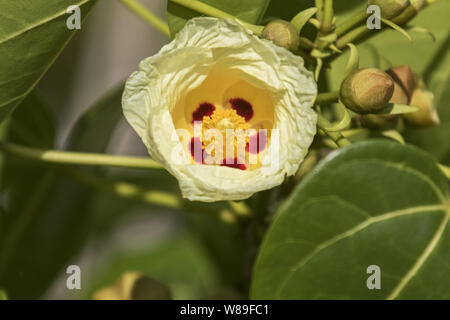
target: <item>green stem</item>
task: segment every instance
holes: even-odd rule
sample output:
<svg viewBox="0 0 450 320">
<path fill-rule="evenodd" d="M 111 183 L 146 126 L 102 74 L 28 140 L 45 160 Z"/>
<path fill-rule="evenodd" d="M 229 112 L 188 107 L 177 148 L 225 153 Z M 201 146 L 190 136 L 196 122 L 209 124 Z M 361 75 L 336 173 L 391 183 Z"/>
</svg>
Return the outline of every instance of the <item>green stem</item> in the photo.
<svg viewBox="0 0 450 320">
<path fill-rule="evenodd" d="M 318 118 L 317 121 L 318 127 L 322 129 L 327 135 L 329 137 L 335 142 L 337 146 L 342 147 L 348 146 L 348 145 L 352 144 L 351 141 L 346 138 L 339 132 L 330 132 L 323 128 L 330 127 L 331 123 L 320 114 L 318 114 Z"/>
<path fill-rule="evenodd" d="M 121 197 L 136 199 L 150 204 L 162 206 L 176 209 L 180 209 L 182 207 L 183 201 L 176 195 L 165 192 L 145 189 L 137 185 L 131 183 L 119 181 L 112 181 L 89 174 L 84 170 L 79 170 L 72 168 L 66 168 L 65 172 L 69 174 L 72 177 L 81 182 L 90 186 L 98 188 L 105 191 L 111 192 Z"/>
<path fill-rule="evenodd" d="M 321 105 L 324 104 L 334 103 L 338 101 L 339 99 L 339 91 L 335 91 L 333 92 L 319 93 L 315 101 L 315 104 Z"/>
<path fill-rule="evenodd" d="M 0 151 L 2 151 L 16 156 L 38 161 L 45 162 L 65 164 L 82 165 L 113 166 L 117 167 L 138 168 L 147 169 L 162 168 L 162 166 L 153 160 L 143 157 L 137 157 L 119 156 L 103 154 L 87 153 L 62 151 L 37 149 L 4 142 L 0 142 Z"/>
<path fill-rule="evenodd" d="M 323 19 L 321 25 L 321 31 L 323 34 L 327 34 L 331 32 L 332 31 L 333 23 L 334 12 L 333 9 L 333 0 L 324 0 L 323 15 Z"/>
<path fill-rule="evenodd" d="M 371 33 L 372 34 L 377 34 L 378 32 L 379 31 L 370 30 L 366 27 L 368 26 L 363 25 L 352 30 L 344 35 L 336 41 L 336 45 L 338 49 L 343 50 L 345 49 L 348 43 L 352 43 L 361 38 Z"/>
<path fill-rule="evenodd" d="M 134 0 L 119 0 L 122 4 L 132 11 L 144 20 L 150 24 L 169 37 L 170 37 L 170 31 L 168 25 L 161 19 L 142 5 L 138 1 Z"/>
<path fill-rule="evenodd" d="M 371 37 L 388 28 L 383 28 L 380 30 L 369 30 L 366 25 L 362 25 L 353 29 L 347 33 L 343 34 L 336 42 L 336 46 L 340 49 L 344 49 L 348 43 L 353 43 L 365 37 Z M 417 14 L 416 9 L 411 5 L 403 11 L 400 15 L 391 20 L 392 22 L 400 26 L 404 25 L 413 19 Z M 331 60 L 332 59 L 337 56 L 332 56 Z"/>
<path fill-rule="evenodd" d="M 447 178 L 448 179 L 450 180 L 450 167 L 446 166 L 442 164 L 438 164 L 438 165 L 441 170 L 445 175 Z"/>
<path fill-rule="evenodd" d="M 263 26 L 255 25 L 245 22 L 239 19 L 232 15 L 222 11 L 212 6 L 206 4 L 197 0 L 168 0 L 172 2 L 206 15 L 218 18 L 228 19 L 232 19 L 237 21 L 255 33 L 256 35 L 261 36 L 262 32 L 264 28 Z"/>
<path fill-rule="evenodd" d="M 367 11 L 363 10 L 359 12 L 358 12 L 345 21 L 341 24 L 336 27 L 336 33 L 338 37 L 341 36 L 360 24 L 364 22 L 367 16 L 366 12 Z"/>
<path fill-rule="evenodd" d="M 324 5 L 323 1 L 325 0 L 315 0 L 315 5 L 317 9 L 316 17 L 320 24 L 322 24 L 323 14 L 323 9 Z"/>
</svg>

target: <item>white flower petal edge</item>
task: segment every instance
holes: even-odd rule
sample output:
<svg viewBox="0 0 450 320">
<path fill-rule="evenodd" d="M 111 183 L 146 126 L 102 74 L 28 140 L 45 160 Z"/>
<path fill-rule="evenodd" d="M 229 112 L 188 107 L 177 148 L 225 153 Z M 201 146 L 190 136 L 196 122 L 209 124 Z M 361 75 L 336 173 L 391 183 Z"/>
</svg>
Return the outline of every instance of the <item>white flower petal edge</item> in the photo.
<svg viewBox="0 0 450 320">
<path fill-rule="evenodd" d="M 311 109 L 318 91 L 312 73 L 304 68 L 303 59 L 267 40 L 258 38 L 235 21 L 204 17 L 190 19 L 173 41 L 163 47 L 159 53 L 142 61 L 139 70 L 131 75 L 126 84 L 122 102 L 125 117 L 143 141 L 153 159 L 164 165 L 170 173 L 178 179 L 183 196 L 188 199 L 209 202 L 223 200 L 238 200 L 247 198 L 256 192 L 272 188 L 282 183 L 286 176 L 295 174 L 304 158 L 316 132 L 316 113 Z M 255 86 L 269 90 L 273 98 L 275 118 L 274 129 L 279 129 L 279 146 L 272 140 L 262 161 L 261 167 L 254 170 L 240 170 L 222 166 L 190 164 L 190 155 L 186 154 L 177 137 L 170 112 L 177 100 L 189 91 L 199 86 L 205 78 L 212 67 L 217 65 L 239 71 L 242 78 Z M 172 162 L 174 150 L 184 159 L 185 163 Z"/>
</svg>

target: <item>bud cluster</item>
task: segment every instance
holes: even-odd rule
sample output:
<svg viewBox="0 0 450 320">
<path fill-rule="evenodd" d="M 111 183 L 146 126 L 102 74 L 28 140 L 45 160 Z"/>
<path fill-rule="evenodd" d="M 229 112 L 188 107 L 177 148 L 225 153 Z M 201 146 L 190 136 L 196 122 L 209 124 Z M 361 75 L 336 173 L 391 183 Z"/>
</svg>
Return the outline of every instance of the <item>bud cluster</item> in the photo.
<svg viewBox="0 0 450 320">
<path fill-rule="evenodd" d="M 423 127 L 431 126 L 439 124 L 439 117 L 433 105 L 433 94 L 426 87 L 421 77 L 413 73 L 409 66 L 398 66 L 390 69 L 385 72 L 374 68 L 364 68 L 355 71 L 345 78 L 341 85 L 340 94 L 340 99 L 348 108 L 357 113 L 362 114 L 361 119 L 366 126 L 375 128 L 382 127 L 388 127 L 395 124 L 398 116 L 389 114 L 385 115 L 380 115 L 374 114 L 386 107 L 388 103 L 409 105 L 419 107 L 419 111 L 404 114 L 403 117 L 408 124 Z"/>
</svg>

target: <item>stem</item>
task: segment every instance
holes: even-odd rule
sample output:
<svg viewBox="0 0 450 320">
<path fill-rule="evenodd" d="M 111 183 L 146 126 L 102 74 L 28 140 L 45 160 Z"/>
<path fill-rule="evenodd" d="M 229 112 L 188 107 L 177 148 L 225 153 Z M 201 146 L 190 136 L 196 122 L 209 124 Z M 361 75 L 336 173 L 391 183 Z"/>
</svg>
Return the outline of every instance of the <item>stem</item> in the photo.
<svg viewBox="0 0 450 320">
<path fill-rule="evenodd" d="M 218 18 L 231 19 L 237 21 L 255 33 L 256 35 L 261 36 L 264 28 L 263 26 L 255 25 L 245 22 L 239 19 L 232 15 L 197 0 L 168 0 L 171 2 L 176 3 L 182 6 L 193 10 L 206 15 Z"/>
<path fill-rule="evenodd" d="M 334 12 L 333 9 L 333 0 L 324 0 L 323 15 L 323 17 L 321 25 L 321 31 L 323 34 L 327 34 L 331 32 L 332 31 L 333 23 Z"/>
<path fill-rule="evenodd" d="M 364 36 L 370 34 L 370 31 L 372 31 L 372 35 L 373 34 L 379 33 L 372 30 L 369 30 L 365 25 L 356 28 L 347 33 L 337 40 L 336 43 L 337 48 L 342 50 L 345 49 L 348 43 L 352 43 Z"/>
<path fill-rule="evenodd" d="M 383 28 L 380 30 L 369 30 L 365 24 L 354 29 L 343 35 L 336 41 L 336 46 L 340 49 L 344 49 L 348 43 L 354 42 L 366 36 L 370 37 L 379 33 L 376 31 L 382 31 L 388 28 Z M 417 14 L 416 9 L 411 5 L 405 9 L 400 15 L 391 20 L 392 22 L 400 26 L 404 25 L 413 19 Z M 332 56 L 332 59 L 336 57 Z"/>
<path fill-rule="evenodd" d="M 134 0 L 119 0 L 122 4 L 132 11 L 144 20 L 150 24 L 169 37 L 170 37 L 170 31 L 168 25 L 161 19 L 142 5 L 138 1 Z"/>
<path fill-rule="evenodd" d="M 79 170 L 72 168 L 66 168 L 66 171 L 70 176 L 83 183 L 102 190 L 111 192 L 121 197 L 136 199 L 151 204 L 177 209 L 181 209 L 183 201 L 176 195 L 161 191 L 147 190 L 137 185 L 131 183 L 119 181 L 111 181 L 97 177 L 88 173 L 84 170 Z"/>
<path fill-rule="evenodd" d="M 361 23 L 366 19 L 367 15 L 365 10 L 362 10 L 349 18 L 349 19 L 346 20 L 341 24 L 336 27 L 336 33 L 338 37 L 341 36 Z"/>
<path fill-rule="evenodd" d="M 325 0 L 315 0 L 315 5 L 317 9 L 316 17 L 320 24 L 322 24 L 323 14 L 323 9 L 324 5 L 323 1 Z"/>
<path fill-rule="evenodd" d="M 139 157 L 117 156 L 104 154 L 86 153 L 49 150 L 45 150 L 32 148 L 4 142 L 0 142 L 0 150 L 16 156 L 38 161 L 44 162 L 79 165 L 89 165 L 108 166 L 149 169 L 160 168 L 163 166 L 153 160 L 143 157 Z"/>
<path fill-rule="evenodd" d="M 331 126 L 330 122 L 326 119 L 320 114 L 318 114 L 318 118 L 317 123 L 318 125 L 327 135 L 329 137 L 335 142 L 337 146 L 342 147 L 348 146 L 348 145 L 352 144 L 351 141 L 346 138 L 339 132 L 330 132 L 324 129 L 325 128 Z"/>
<path fill-rule="evenodd" d="M 323 104 L 327 104 L 337 102 L 339 99 L 339 91 L 333 91 L 335 92 L 330 92 L 322 93 L 318 94 L 316 100 L 315 99 L 315 104 L 321 105 Z"/>
<path fill-rule="evenodd" d="M 439 167 L 444 174 L 447 178 L 449 181 L 450 179 L 450 167 L 446 166 L 442 164 L 438 164 Z"/>
</svg>

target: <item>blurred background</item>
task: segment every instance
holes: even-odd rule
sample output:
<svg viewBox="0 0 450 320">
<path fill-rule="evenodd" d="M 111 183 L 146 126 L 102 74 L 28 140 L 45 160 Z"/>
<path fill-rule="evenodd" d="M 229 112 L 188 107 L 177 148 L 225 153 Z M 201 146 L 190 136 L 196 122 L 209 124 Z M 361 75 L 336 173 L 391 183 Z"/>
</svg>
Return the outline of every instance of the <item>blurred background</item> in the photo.
<svg viewBox="0 0 450 320">
<path fill-rule="evenodd" d="M 113 88 L 121 85 L 132 72 L 136 71 L 141 60 L 156 53 L 165 44 L 169 42 L 169 38 L 137 17 L 117 1 L 99 1 L 84 24 L 37 86 L 37 94 L 53 109 L 57 122 L 57 148 L 64 148 L 70 132 L 77 120 L 100 96 Z M 151 209 L 143 209 L 135 213 L 130 212 L 130 219 L 125 219 L 109 232 L 107 241 L 99 241 L 88 244 L 70 263 L 80 266 L 82 273 L 82 288 L 85 289 L 95 266 L 111 252 L 147 245 L 165 235 L 169 229 L 176 227 L 176 217 L 168 215 L 164 210 L 154 210 L 153 215 L 148 214 Z M 117 153 L 135 155 L 147 155 L 147 151 L 129 125 L 122 118 L 107 149 L 107 153 Z M 68 299 L 76 297 L 81 293 L 66 289 L 66 271 L 61 269 L 61 274 L 43 297 L 47 299 Z M 164 20 L 167 0 L 145 0 L 140 2 Z"/>
</svg>

